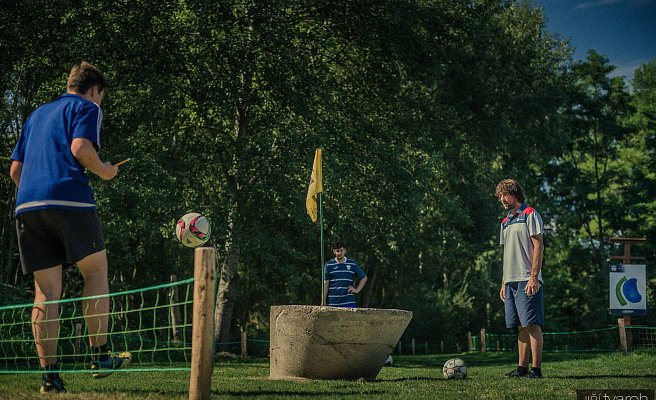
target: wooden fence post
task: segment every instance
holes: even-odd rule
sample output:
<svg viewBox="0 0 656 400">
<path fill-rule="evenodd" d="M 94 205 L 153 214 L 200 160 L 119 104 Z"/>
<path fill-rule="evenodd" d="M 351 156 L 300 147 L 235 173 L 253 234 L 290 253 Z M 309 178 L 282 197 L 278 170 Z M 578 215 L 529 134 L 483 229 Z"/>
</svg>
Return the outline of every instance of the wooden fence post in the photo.
<svg viewBox="0 0 656 400">
<path fill-rule="evenodd" d="M 244 328 L 241 332 L 241 359 L 245 359 L 248 355 L 247 350 L 247 332 Z"/>
<path fill-rule="evenodd" d="M 486 352 L 486 332 L 485 328 L 481 328 L 480 333 L 481 352 Z"/>
<path fill-rule="evenodd" d="M 178 286 L 172 286 L 169 290 L 169 302 L 170 306 L 171 326 L 174 341 L 177 342 L 181 340 L 181 336 L 180 323 L 181 318 L 179 309 L 178 305 Z M 171 283 L 177 282 L 177 277 L 174 273 L 170 278 Z"/>
<path fill-rule="evenodd" d="M 209 400 L 211 392 L 211 382 L 213 351 L 213 340 L 214 300 L 216 284 L 216 253 L 214 248 L 208 247 L 195 248 L 194 259 L 194 287 L 191 366 L 189 400 Z"/>
<path fill-rule="evenodd" d="M 82 329 L 82 323 L 77 322 L 79 323 L 75 323 L 75 334 L 76 338 L 75 345 L 75 355 L 80 354 L 81 349 Z"/>
<path fill-rule="evenodd" d="M 630 339 L 626 327 L 626 325 L 630 325 L 630 318 L 627 324 L 626 318 L 619 318 L 618 321 L 619 338 L 620 342 L 620 347 L 621 351 L 625 354 L 630 350 Z"/>
</svg>

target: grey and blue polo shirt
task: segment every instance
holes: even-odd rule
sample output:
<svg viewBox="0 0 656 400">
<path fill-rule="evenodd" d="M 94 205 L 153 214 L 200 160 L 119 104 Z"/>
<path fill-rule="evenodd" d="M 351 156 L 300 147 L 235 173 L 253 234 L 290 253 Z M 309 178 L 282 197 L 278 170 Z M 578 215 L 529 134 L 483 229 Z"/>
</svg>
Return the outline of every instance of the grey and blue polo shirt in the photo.
<svg viewBox="0 0 656 400">
<path fill-rule="evenodd" d="M 508 214 L 501 223 L 500 232 L 500 244 L 504 246 L 503 253 L 503 279 L 506 283 L 511 282 L 528 281 L 530 277 L 532 263 L 533 245 L 531 237 L 543 233 L 543 224 L 542 219 L 538 212 L 532 207 L 522 204 L 516 213 L 508 212 Z M 538 276 L 538 280 L 542 281 L 541 270 Z"/>
</svg>

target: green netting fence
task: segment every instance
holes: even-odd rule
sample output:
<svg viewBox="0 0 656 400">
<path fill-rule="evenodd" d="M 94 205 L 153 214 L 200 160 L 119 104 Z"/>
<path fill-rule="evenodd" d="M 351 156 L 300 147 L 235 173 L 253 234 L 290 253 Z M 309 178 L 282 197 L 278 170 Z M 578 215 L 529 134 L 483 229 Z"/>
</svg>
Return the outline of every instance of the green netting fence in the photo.
<svg viewBox="0 0 656 400">
<path fill-rule="evenodd" d="M 194 277 L 180 281 L 141 289 L 112 293 L 106 296 L 110 299 L 109 326 L 109 348 L 113 351 L 131 351 L 133 358 L 129 371 L 190 370 Z M 0 307 L 0 373 L 40 373 L 31 325 L 31 314 L 33 303 Z M 65 299 L 50 303 L 58 303 L 60 324 L 58 351 L 59 364 L 62 371 L 86 373 L 90 372 L 91 351 L 82 308 L 82 301 L 96 299 L 102 296 L 92 296 L 83 298 Z M 585 352 L 618 351 L 620 346 L 619 327 L 610 327 L 601 329 L 575 332 L 544 332 L 544 352 Z M 656 349 L 656 327 L 625 326 L 631 349 L 648 347 Z M 399 343 L 396 350 L 405 354 L 425 351 L 426 353 L 467 350 L 466 343 L 452 348 L 453 343 L 418 343 L 410 342 Z M 516 334 L 495 334 L 485 333 L 486 351 L 515 351 L 517 338 Z M 263 338 L 252 338 L 247 341 L 249 354 L 264 357 L 268 356 L 269 341 Z M 237 354 L 241 351 L 242 342 L 229 342 L 218 344 L 224 349 Z M 471 336 L 471 347 L 473 351 L 481 351 L 481 336 Z"/>
<path fill-rule="evenodd" d="M 108 347 L 113 351 L 131 351 L 133 359 L 129 371 L 168 370 L 190 370 L 193 299 L 193 278 L 142 289 L 112 293 L 107 296 L 110 300 Z M 32 303 L 0 307 L 0 373 L 39 373 L 39 362 L 32 333 L 31 320 Z M 60 330 L 58 344 L 58 356 L 60 368 L 67 372 L 89 372 L 91 354 L 81 301 L 97 299 L 100 295 L 82 298 L 66 299 L 48 303 L 59 303 Z"/>
<path fill-rule="evenodd" d="M 607 352 L 620 350 L 620 327 L 609 327 L 593 330 L 570 332 L 544 332 L 544 352 Z M 638 326 L 625 326 L 631 349 L 648 348 L 656 348 L 656 327 Z M 517 334 L 491 334 L 485 333 L 485 351 L 514 351 L 517 347 Z M 481 336 L 472 336 L 472 351 L 481 351 Z"/>
</svg>

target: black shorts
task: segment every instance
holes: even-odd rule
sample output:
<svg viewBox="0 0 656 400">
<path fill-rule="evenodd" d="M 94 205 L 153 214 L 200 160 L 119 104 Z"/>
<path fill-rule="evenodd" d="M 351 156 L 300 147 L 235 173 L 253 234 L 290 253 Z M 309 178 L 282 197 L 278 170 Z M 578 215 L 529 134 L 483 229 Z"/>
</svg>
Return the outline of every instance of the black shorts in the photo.
<svg viewBox="0 0 656 400">
<path fill-rule="evenodd" d="M 72 265 L 90 255 L 105 249 L 104 239 L 99 218 L 96 210 L 45 209 L 20 213 L 16 218 L 16 227 L 23 273 L 27 274 L 59 265 L 66 267 Z"/>
</svg>

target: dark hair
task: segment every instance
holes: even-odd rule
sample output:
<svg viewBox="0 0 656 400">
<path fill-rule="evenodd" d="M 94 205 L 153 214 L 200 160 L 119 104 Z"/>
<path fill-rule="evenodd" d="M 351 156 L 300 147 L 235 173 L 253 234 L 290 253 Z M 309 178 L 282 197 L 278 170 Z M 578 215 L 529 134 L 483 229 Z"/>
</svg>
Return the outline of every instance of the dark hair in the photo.
<svg viewBox="0 0 656 400">
<path fill-rule="evenodd" d="M 504 179 L 497 185 L 495 193 L 496 197 L 507 194 L 513 195 L 521 204 L 525 201 L 525 194 L 524 190 L 520 184 L 516 181 L 511 179 Z"/>
<path fill-rule="evenodd" d="M 332 248 L 333 250 L 341 248 L 346 248 L 346 247 L 343 241 L 339 240 L 337 241 L 335 241 Z"/>
<path fill-rule="evenodd" d="M 98 91 L 102 92 L 108 84 L 101 71 L 91 64 L 83 60 L 79 65 L 74 65 L 69 74 L 67 84 L 67 90 L 70 91 L 81 94 L 85 94 L 94 86 L 98 87 Z"/>
</svg>

